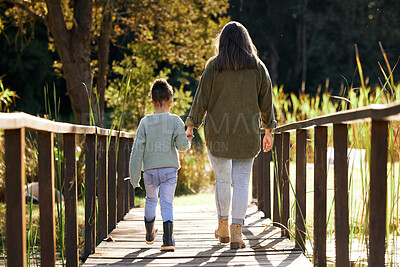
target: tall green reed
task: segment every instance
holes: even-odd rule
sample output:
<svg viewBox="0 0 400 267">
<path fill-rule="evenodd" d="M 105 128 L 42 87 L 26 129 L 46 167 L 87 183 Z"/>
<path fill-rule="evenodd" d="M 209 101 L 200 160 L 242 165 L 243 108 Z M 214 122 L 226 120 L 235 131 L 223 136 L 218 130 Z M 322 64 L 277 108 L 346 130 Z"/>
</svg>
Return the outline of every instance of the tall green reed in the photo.
<svg viewBox="0 0 400 267">
<path fill-rule="evenodd" d="M 38 228 L 34 221 L 33 212 L 35 208 L 37 210 L 37 206 L 35 207 L 33 205 L 33 197 L 31 197 L 29 203 L 28 209 L 29 215 L 29 220 L 28 227 L 29 227 L 27 235 L 27 266 L 31 266 L 32 263 L 36 266 L 39 266 L 37 254 Z M 28 166 L 28 172 L 26 175 L 26 190 L 28 194 L 33 193 L 29 191 L 28 183 L 35 181 L 35 174 L 34 170 L 35 170 L 37 163 L 38 151 L 31 132 L 28 132 L 28 146 L 33 151 L 29 154 L 32 154 L 31 159 Z"/>
<path fill-rule="evenodd" d="M 54 150 L 55 181 L 55 188 L 60 192 L 58 196 L 56 196 L 56 220 L 57 246 L 59 250 L 61 263 L 65 267 L 65 229 L 64 225 L 65 219 L 64 208 L 63 203 L 61 197 L 61 192 L 63 192 L 63 157 L 62 146 L 60 136 L 57 132 L 54 136 L 55 141 Z M 54 84 L 53 87 L 53 94 L 52 101 L 49 92 L 47 85 L 44 89 L 45 103 L 45 110 L 48 115 L 50 120 L 60 121 L 60 98 L 57 98 L 56 89 Z M 54 103 L 51 106 L 51 101 Z"/>
</svg>

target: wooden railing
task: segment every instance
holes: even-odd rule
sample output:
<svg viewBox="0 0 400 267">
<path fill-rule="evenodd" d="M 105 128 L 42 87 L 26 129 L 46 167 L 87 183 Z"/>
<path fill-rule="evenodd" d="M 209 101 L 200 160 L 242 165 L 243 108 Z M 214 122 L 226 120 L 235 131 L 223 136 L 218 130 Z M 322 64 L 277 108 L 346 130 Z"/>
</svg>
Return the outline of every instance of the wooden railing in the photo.
<svg viewBox="0 0 400 267">
<path fill-rule="evenodd" d="M 349 215 L 348 192 L 348 161 L 347 157 L 348 137 L 348 131 L 347 124 L 372 121 L 371 140 L 369 211 L 369 256 L 368 260 L 369 266 L 385 266 L 385 250 L 387 187 L 388 124 L 389 121 L 400 121 L 400 104 L 392 105 L 376 105 L 354 110 L 344 111 L 299 122 L 289 124 L 276 128 L 274 132 L 274 149 L 276 158 L 274 166 L 273 201 L 271 206 L 270 181 L 270 170 L 271 152 L 259 154 L 255 161 L 253 171 L 253 196 L 258 199 L 259 209 L 264 212 L 266 217 L 272 217 L 272 221 L 282 226 L 282 236 L 289 236 L 287 231 L 290 207 L 289 196 L 289 172 L 290 132 L 295 131 L 296 135 L 296 156 L 295 193 L 296 197 L 295 236 L 297 245 L 304 249 L 305 244 L 306 192 L 306 170 L 307 156 L 306 141 L 308 128 L 314 128 L 314 191 L 313 252 L 314 266 L 326 266 L 327 204 L 327 127 L 333 126 L 334 164 L 335 220 L 336 266 L 350 266 L 349 255 Z"/>
<path fill-rule="evenodd" d="M 77 188 L 76 139 L 78 135 L 85 135 L 85 240 L 83 260 L 96 250 L 96 240 L 101 241 L 111 232 L 133 205 L 134 192 L 128 181 L 124 181 L 124 177 L 128 176 L 129 153 L 134 140 L 134 133 L 120 132 L 94 127 L 54 122 L 21 113 L 0 114 L 0 129 L 4 130 L 6 195 L 7 208 L 6 223 L 7 238 L 6 242 L 8 267 L 26 266 L 25 198 L 24 194 L 25 178 L 25 131 L 37 131 L 38 148 L 41 266 L 55 266 L 56 258 L 54 201 L 55 197 L 54 187 L 53 134 L 63 134 L 64 168 L 65 238 L 66 266 L 79 266 L 77 211 Z M 327 138 L 327 127 L 333 125 L 335 162 L 334 172 L 335 186 L 335 204 L 336 262 L 337 266 L 349 266 L 349 222 L 347 152 L 347 124 L 372 120 L 371 141 L 371 156 L 370 185 L 369 266 L 384 266 L 385 258 L 385 234 L 386 212 L 382 207 L 386 201 L 387 179 L 381 179 L 387 176 L 387 156 L 388 120 L 400 120 L 400 104 L 388 106 L 372 106 L 361 109 L 340 112 L 282 126 L 275 129 L 275 141 L 274 148 L 277 163 L 274 171 L 273 200 L 270 194 L 270 169 L 271 153 L 260 153 L 255 161 L 253 171 L 253 196 L 258 198 L 258 206 L 266 215 L 283 227 L 282 236 L 288 236 L 287 227 L 290 209 L 289 188 L 289 172 L 290 132 L 296 131 L 296 239 L 298 246 L 304 249 L 305 231 L 304 219 L 306 215 L 306 145 L 307 129 L 313 127 L 315 136 L 314 159 L 314 212 L 314 233 L 314 266 L 326 266 Z M 98 216 L 96 216 L 96 197 L 97 195 Z"/>
<path fill-rule="evenodd" d="M 55 201 L 54 178 L 54 149 L 53 144 L 54 134 L 63 134 L 64 170 L 65 236 L 65 248 L 66 266 L 79 266 L 77 206 L 77 183 L 76 144 L 78 135 L 85 135 L 85 148 L 85 240 L 83 257 L 84 261 L 90 254 L 95 253 L 96 240 L 101 241 L 109 234 L 134 204 L 134 192 L 128 181 L 123 178 L 128 176 L 128 168 L 130 152 L 135 134 L 119 131 L 113 131 L 97 127 L 85 126 L 55 122 L 21 113 L 4 114 L 0 112 L 0 129 L 4 130 L 5 155 L 6 205 L 6 236 L 7 264 L 11 267 L 26 266 L 26 246 L 25 201 L 24 191 L 25 187 L 25 131 L 37 131 L 40 226 L 41 266 L 56 266 L 56 245 L 54 205 Z M 98 210 L 98 216 L 96 216 L 96 199 Z"/>
</svg>

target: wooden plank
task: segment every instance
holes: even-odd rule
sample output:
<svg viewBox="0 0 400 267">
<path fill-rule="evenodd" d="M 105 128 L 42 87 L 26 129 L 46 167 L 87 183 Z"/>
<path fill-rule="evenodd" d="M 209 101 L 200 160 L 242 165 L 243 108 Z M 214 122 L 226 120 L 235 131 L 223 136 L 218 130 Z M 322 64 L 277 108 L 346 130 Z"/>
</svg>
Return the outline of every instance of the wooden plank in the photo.
<svg viewBox="0 0 400 267">
<path fill-rule="evenodd" d="M 37 132 L 38 154 L 38 165 L 39 187 L 39 197 L 40 219 L 41 266 L 55 266 L 56 260 L 56 246 L 54 206 L 55 199 L 54 184 L 54 160 L 53 137 L 53 133 L 49 132 L 41 132 Z"/>
<path fill-rule="evenodd" d="M 83 258 L 84 260 L 91 254 L 95 252 L 96 238 L 96 153 L 97 155 L 96 135 L 86 135 L 85 151 L 86 155 L 85 180 L 85 238 L 84 253 Z"/>
<path fill-rule="evenodd" d="M 117 187 L 116 186 L 116 154 L 117 150 L 116 148 L 117 144 L 116 141 L 116 137 L 111 137 L 108 146 L 108 233 L 110 233 L 116 226 L 117 221 L 116 204 Z"/>
<path fill-rule="evenodd" d="M 334 140 L 334 180 L 335 202 L 335 231 L 336 245 L 335 243 L 336 251 L 336 266 L 350 266 L 349 255 L 349 219 L 348 196 L 348 168 L 347 153 L 348 129 L 346 124 L 334 124 L 333 128 Z"/>
<path fill-rule="evenodd" d="M 271 185 L 270 178 L 270 165 L 272 154 L 271 150 L 270 152 L 261 152 L 262 158 L 261 163 L 262 161 L 262 178 L 263 182 L 262 187 L 264 188 L 263 201 L 264 203 L 262 211 L 264 212 L 264 217 L 262 218 L 271 218 L 271 188 L 270 183 Z"/>
<path fill-rule="evenodd" d="M 78 267 L 79 265 L 78 233 L 77 210 L 77 174 L 76 151 L 76 134 L 63 134 L 64 148 L 64 192 L 65 214 L 65 244 L 66 266 L 69 267 Z"/>
<path fill-rule="evenodd" d="M 281 192 L 282 200 L 282 206 L 281 223 L 283 227 L 282 236 L 289 237 L 289 232 L 287 231 L 289 216 L 290 207 L 289 192 L 289 175 L 290 165 L 289 167 L 290 159 L 290 133 L 285 131 L 282 135 L 282 157 L 281 182 L 282 194 Z"/>
<path fill-rule="evenodd" d="M 327 127 L 323 126 L 318 126 L 315 128 L 314 161 L 314 248 L 313 250 L 314 266 L 326 266 L 326 220 L 327 198 Z"/>
<path fill-rule="evenodd" d="M 107 136 L 97 136 L 97 149 L 98 165 L 97 163 L 98 171 L 98 231 L 98 244 L 102 240 L 107 237 L 108 233 L 108 219 L 107 215 L 108 207 L 108 197 L 107 164 Z"/>
<path fill-rule="evenodd" d="M 8 266 L 12 266 L 19 267 L 26 266 L 26 233 L 25 210 L 25 198 L 24 194 L 25 180 L 25 167 L 24 163 L 25 151 L 25 128 L 12 130 L 4 130 L 5 150 L 5 188 L 7 209 L 6 210 L 6 225 L 7 235 L 6 239 L 7 253 L 7 262 Z"/>
<path fill-rule="evenodd" d="M 124 193 L 124 176 L 125 172 L 124 153 L 125 138 L 120 138 L 119 141 L 118 149 L 117 168 L 117 222 L 121 221 L 123 218 L 125 214 L 124 213 L 124 206 L 125 208 L 124 200 L 125 202 Z"/>
<path fill-rule="evenodd" d="M 169 258 L 174 259 L 179 258 L 192 257 L 197 254 L 201 253 L 208 257 L 231 257 L 242 256 L 265 255 L 267 251 L 272 254 L 276 253 L 276 249 L 270 248 L 267 250 L 261 249 L 257 250 L 251 249 L 241 249 L 237 251 L 230 249 L 229 245 L 219 245 L 211 247 L 213 248 L 208 247 L 188 249 L 181 248 L 176 250 L 175 253 L 165 253 L 159 250 L 159 248 L 155 249 L 149 249 L 145 250 L 146 247 L 138 248 L 98 248 L 97 254 L 92 255 L 91 258 L 114 258 L 119 259 L 123 258 L 128 259 L 147 259 L 154 258 L 152 259 L 161 258 Z M 294 251 L 292 250 L 279 249 L 280 252 L 289 251 Z M 155 248 L 154 245 L 150 247 Z M 300 250 L 293 250 L 297 252 Z"/>
<path fill-rule="evenodd" d="M 228 266 L 232 265 L 249 266 L 313 266 L 290 239 L 280 237 L 280 227 L 266 227 L 270 220 L 260 219 L 263 215 L 254 204 L 247 209 L 246 223 L 243 229 L 243 239 L 247 245 L 246 249 L 231 250 L 228 244 L 220 244 L 213 234 L 216 224 L 215 216 L 216 212 L 215 206 L 204 207 L 200 206 L 190 206 L 186 207 L 178 206 L 174 207 L 175 221 L 174 228 L 176 244 L 176 249 L 174 253 L 161 252 L 160 247 L 162 243 L 162 235 L 157 236 L 154 244 L 148 246 L 145 242 L 145 231 L 143 222 L 138 220 L 120 221 L 116 229 L 109 235 L 116 242 L 102 242 L 96 249 L 96 253 L 91 255 L 84 264 L 85 267 L 102 265 L 125 266 L 134 264 L 136 266 L 171 266 L 171 264 L 187 266 L 197 266 L 201 265 L 214 266 Z M 127 217 L 138 218 L 143 216 L 144 208 L 136 208 L 129 211 Z M 155 226 L 162 230 L 162 220 L 158 219 Z M 158 215 L 161 211 L 157 209 Z"/>
<path fill-rule="evenodd" d="M 292 267 L 305 266 L 313 266 L 301 253 L 302 252 L 284 252 L 269 254 L 250 255 L 240 256 L 230 256 L 230 255 L 215 257 L 211 257 L 207 255 L 200 255 L 194 258 L 192 257 L 171 258 L 127 259 L 117 259 L 97 258 L 89 259 L 87 263 L 83 266 L 96 266 L 100 265 L 125 266 L 169 266 L 173 265 L 188 266 L 203 266 L 203 265 L 212 267 L 217 266 L 287 266 Z M 174 253 L 165 253 L 165 255 L 172 254 Z M 174 263 L 170 263 L 172 259 Z"/>
<path fill-rule="evenodd" d="M 280 203 L 282 199 L 281 196 L 281 178 L 280 178 L 282 166 L 281 160 L 282 156 L 282 135 L 280 134 L 274 134 L 274 168 L 274 181 L 273 190 L 274 194 L 273 205 L 273 222 L 275 222 L 280 223 L 281 219 L 281 209 L 280 211 L 281 206 Z M 274 225 L 279 226 L 279 223 Z"/>
<path fill-rule="evenodd" d="M 305 235 L 306 227 L 305 229 L 306 219 L 306 181 L 307 147 L 307 130 L 300 129 L 296 131 L 296 223 L 295 221 L 296 228 L 295 233 L 296 245 L 304 250 L 305 250 L 305 245 L 306 239 Z"/>
<path fill-rule="evenodd" d="M 371 162 L 373 162 L 370 167 L 370 207 L 369 230 L 369 253 L 368 266 L 385 266 L 385 244 L 386 222 L 387 189 L 387 165 L 388 143 L 388 122 L 373 120 L 372 122 L 371 137 Z"/>
</svg>

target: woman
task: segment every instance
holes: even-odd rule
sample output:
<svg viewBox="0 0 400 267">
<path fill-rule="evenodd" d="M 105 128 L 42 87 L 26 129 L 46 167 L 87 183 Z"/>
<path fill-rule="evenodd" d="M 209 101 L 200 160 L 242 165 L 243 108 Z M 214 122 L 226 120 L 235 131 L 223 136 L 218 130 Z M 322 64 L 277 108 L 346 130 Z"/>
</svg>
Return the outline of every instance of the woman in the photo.
<svg viewBox="0 0 400 267">
<path fill-rule="evenodd" d="M 260 151 L 260 116 L 262 125 L 265 130 L 265 136 L 263 140 L 263 150 L 268 151 L 272 148 L 273 140 L 271 130 L 277 125 L 274 117 L 272 101 L 272 87 L 268 71 L 257 55 L 257 51 L 245 27 L 237 22 L 230 22 L 224 26 L 217 39 L 218 44 L 215 56 L 209 59 L 199 83 L 189 115 L 186 122 L 187 127 L 186 134 L 189 138 L 193 138 L 193 128 L 199 128 L 204 120 L 205 140 L 216 181 L 215 197 L 219 220 L 215 235 L 223 243 L 229 243 L 232 249 L 245 248 L 242 238 L 242 229 L 248 203 L 249 182 L 254 159 Z M 232 221 L 229 238 L 228 220 L 231 197 L 231 185 L 233 189 L 232 208 Z"/>
</svg>

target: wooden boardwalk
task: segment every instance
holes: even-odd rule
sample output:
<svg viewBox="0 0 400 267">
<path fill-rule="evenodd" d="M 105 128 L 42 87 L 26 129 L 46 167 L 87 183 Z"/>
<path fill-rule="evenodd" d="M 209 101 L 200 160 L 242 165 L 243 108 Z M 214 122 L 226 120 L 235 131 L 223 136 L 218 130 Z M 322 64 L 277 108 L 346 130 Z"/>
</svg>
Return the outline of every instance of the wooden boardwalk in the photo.
<svg viewBox="0 0 400 267">
<path fill-rule="evenodd" d="M 247 246 L 244 250 L 231 250 L 228 245 L 220 244 L 214 236 L 214 230 L 217 224 L 215 206 L 174 206 L 174 213 L 175 218 L 174 227 L 174 232 L 176 243 L 176 252 L 160 252 L 162 241 L 162 221 L 158 210 L 156 223 L 159 233 L 153 245 L 147 245 L 144 240 L 145 232 L 143 220 L 144 213 L 143 208 L 133 208 L 110 234 L 112 241 L 103 241 L 96 249 L 96 253 L 89 256 L 83 266 L 126 266 L 130 265 L 139 266 L 297 266 L 313 266 L 300 249 L 295 248 L 294 243 L 287 239 L 280 237 L 279 229 L 267 226 L 272 222 L 268 219 L 262 219 L 263 213 L 259 211 L 252 204 L 247 211 L 246 225 L 243 229 L 244 240 Z"/>
</svg>

